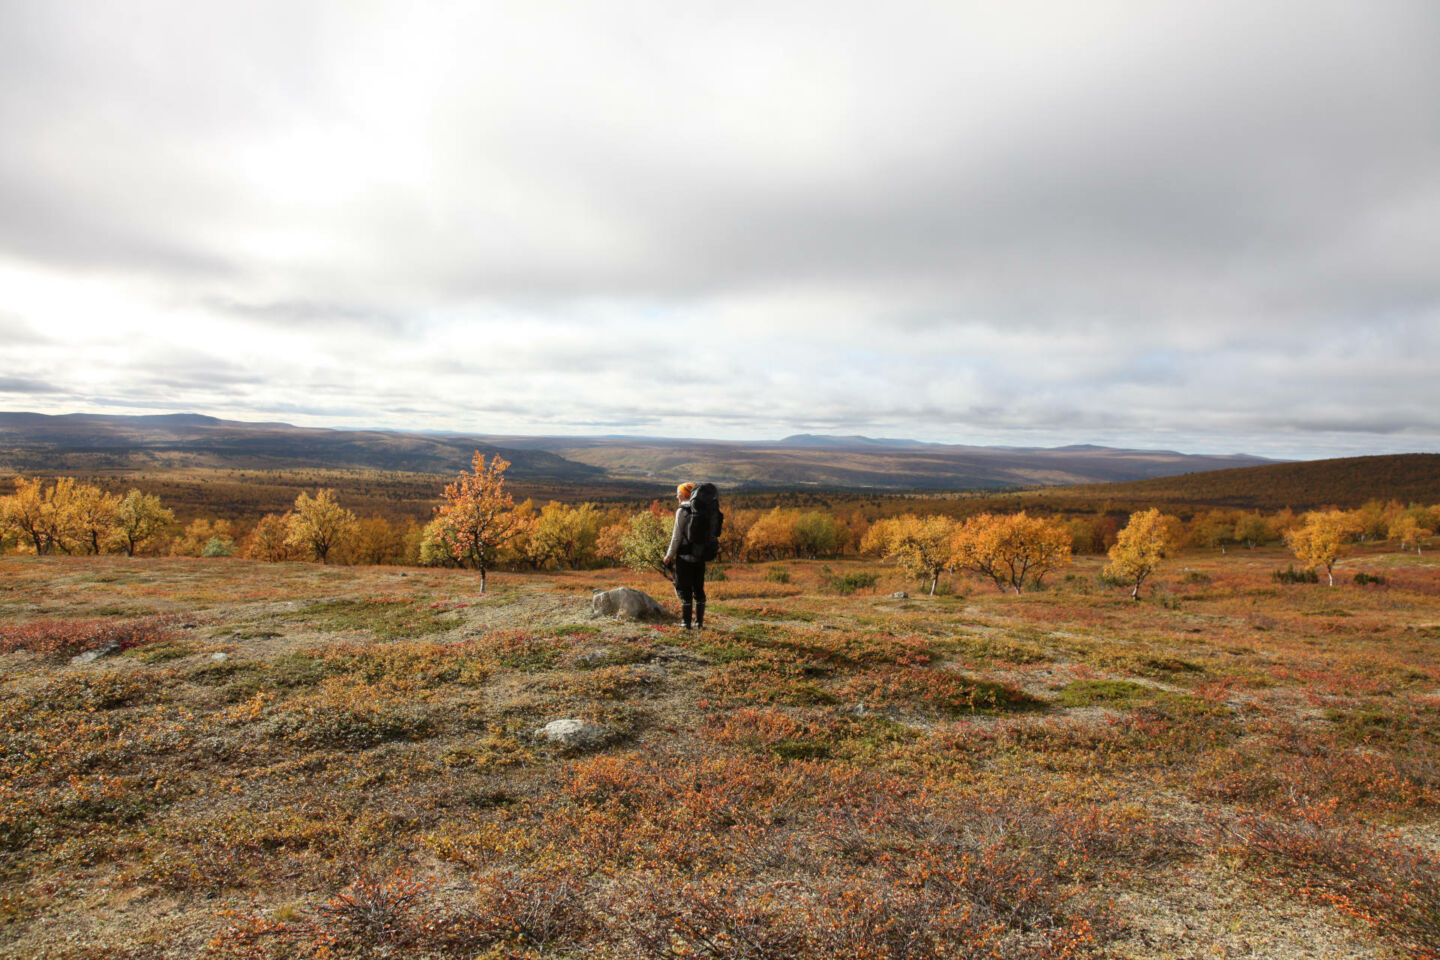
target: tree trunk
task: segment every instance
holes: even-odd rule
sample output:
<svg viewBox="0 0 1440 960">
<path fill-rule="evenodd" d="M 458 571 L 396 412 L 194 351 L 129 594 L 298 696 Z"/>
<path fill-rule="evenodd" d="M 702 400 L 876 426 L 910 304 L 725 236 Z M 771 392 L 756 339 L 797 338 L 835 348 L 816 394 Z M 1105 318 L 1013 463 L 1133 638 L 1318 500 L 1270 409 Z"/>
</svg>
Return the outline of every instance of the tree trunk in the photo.
<svg viewBox="0 0 1440 960">
<path fill-rule="evenodd" d="M 480 592 L 483 596 L 486 590 L 486 569 L 483 560 L 479 567 L 480 573 Z"/>
<path fill-rule="evenodd" d="M 929 595 L 934 597 L 937 586 L 939 573 L 938 572 L 934 574 L 929 590 Z"/>
</svg>

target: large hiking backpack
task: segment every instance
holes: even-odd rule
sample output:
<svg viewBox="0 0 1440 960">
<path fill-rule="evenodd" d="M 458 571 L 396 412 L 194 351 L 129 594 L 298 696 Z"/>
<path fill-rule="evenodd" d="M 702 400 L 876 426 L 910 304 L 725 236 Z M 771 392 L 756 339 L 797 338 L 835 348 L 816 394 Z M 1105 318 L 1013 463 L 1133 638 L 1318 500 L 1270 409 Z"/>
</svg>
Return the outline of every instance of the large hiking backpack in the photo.
<svg viewBox="0 0 1440 960">
<path fill-rule="evenodd" d="M 705 482 L 696 487 L 689 502 L 690 506 L 686 520 L 687 526 L 682 536 L 681 553 L 696 561 L 709 561 L 717 558 L 719 547 L 719 537 L 723 528 L 724 515 L 719 508 L 718 490 L 713 482 Z"/>
</svg>

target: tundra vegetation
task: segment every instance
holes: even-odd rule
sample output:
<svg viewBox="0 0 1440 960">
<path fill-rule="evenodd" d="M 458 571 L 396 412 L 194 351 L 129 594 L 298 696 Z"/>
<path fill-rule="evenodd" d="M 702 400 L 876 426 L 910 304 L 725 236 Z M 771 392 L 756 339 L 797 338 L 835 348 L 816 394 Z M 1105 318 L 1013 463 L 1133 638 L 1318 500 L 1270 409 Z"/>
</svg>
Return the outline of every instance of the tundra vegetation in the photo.
<svg viewBox="0 0 1440 960">
<path fill-rule="evenodd" d="M 172 520 L 152 494 L 94 496 L 82 481 L 20 479 L 0 511 L 0 823 L 0 956 L 102 960 L 197 957 L 682 958 L 1435 957 L 1440 945 L 1440 563 L 1422 549 L 1436 526 L 1436 508 L 1377 501 L 1352 511 L 1050 514 L 988 510 L 963 517 L 778 506 L 727 510 L 727 559 L 710 585 L 712 624 L 702 632 L 589 618 L 590 591 L 624 584 L 669 600 L 653 556 L 667 543 L 671 509 L 505 502 L 502 463 L 477 461 L 426 530 L 348 514 L 328 487 L 250 523 L 218 516 Z M 603 728 L 592 749 L 575 753 L 534 734 L 561 717 Z M 302 533 L 324 516 L 339 517 L 323 553 Z M 492 583 L 482 594 L 473 546 L 482 544 Z M 126 528 L 125 502 L 150 525 Z M 494 508 L 494 526 L 464 525 Z"/>
</svg>

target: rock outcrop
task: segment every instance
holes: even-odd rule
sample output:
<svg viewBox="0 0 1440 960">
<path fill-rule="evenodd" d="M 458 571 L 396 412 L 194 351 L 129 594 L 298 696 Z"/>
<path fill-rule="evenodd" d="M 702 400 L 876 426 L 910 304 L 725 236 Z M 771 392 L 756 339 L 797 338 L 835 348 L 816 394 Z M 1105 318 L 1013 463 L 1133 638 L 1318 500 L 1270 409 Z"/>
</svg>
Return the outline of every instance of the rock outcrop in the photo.
<svg viewBox="0 0 1440 960">
<path fill-rule="evenodd" d="M 671 618 L 656 600 L 642 591 L 624 587 L 620 587 L 607 591 L 596 591 L 592 598 L 592 614 L 598 616 L 608 615 L 630 620 L 662 620 Z"/>
</svg>

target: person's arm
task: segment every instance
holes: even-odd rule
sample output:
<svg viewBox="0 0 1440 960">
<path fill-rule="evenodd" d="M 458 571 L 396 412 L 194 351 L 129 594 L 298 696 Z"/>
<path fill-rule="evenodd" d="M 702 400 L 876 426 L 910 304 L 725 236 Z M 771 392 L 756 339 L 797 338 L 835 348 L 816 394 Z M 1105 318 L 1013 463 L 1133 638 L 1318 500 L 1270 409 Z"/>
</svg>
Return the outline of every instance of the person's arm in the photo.
<svg viewBox="0 0 1440 960">
<path fill-rule="evenodd" d="M 676 509 L 675 521 L 671 540 L 663 561 L 667 565 L 675 560 L 681 541 L 683 512 L 685 508 L 683 506 Z"/>
</svg>

